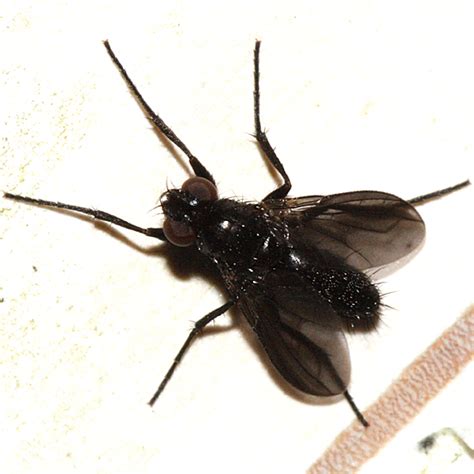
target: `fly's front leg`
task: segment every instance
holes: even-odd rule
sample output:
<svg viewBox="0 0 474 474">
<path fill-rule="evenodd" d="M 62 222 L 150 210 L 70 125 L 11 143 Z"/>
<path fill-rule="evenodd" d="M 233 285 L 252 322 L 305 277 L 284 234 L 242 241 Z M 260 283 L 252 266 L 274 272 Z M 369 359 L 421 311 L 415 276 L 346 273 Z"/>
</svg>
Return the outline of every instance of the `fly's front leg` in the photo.
<svg viewBox="0 0 474 474">
<path fill-rule="evenodd" d="M 150 407 L 154 404 L 166 386 L 184 355 L 186 351 L 196 336 L 201 332 L 204 327 L 219 316 L 225 313 L 234 303 L 233 301 L 229 301 L 220 307 L 211 312 L 196 322 L 192 330 L 179 351 L 172 364 L 152 398 L 150 399 L 149 403 Z"/>
<path fill-rule="evenodd" d="M 162 228 L 143 228 L 130 223 L 124 220 L 106 212 L 94 209 L 52 201 L 27 197 L 6 192 L 4 195 L 5 198 L 17 201 L 24 202 L 35 205 L 45 207 L 67 210 L 82 214 L 89 215 L 98 220 L 111 223 L 117 226 L 141 233 L 151 237 L 157 238 L 163 241 L 168 241 L 164 235 Z"/>
<path fill-rule="evenodd" d="M 211 174 L 201 162 L 199 159 L 194 156 L 186 146 L 163 120 L 147 103 L 131 79 L 112 49 L 108 41 L 104 41 L 104 45 L 111 59 L 119 71 L 134 97 L 145 112 L 150 122 L 174 144 L 184 152 L 188 158 L 191 166 L 196 176 L 202 177 L 215 184 L 215 182 Z"/>
<path fill-rule="evenodd" d="M 260 99 L 259 76 L 259 63 L 260 41 L 256 41 L 254 53 L 254 110 L 255 134 L 258 144 L 267 158 L 283 178 L 284 183 L 265 197 L 263 201 L 271 199 L 281 199 L 286 197 L 291 188 L 291 182 L 281 162 L 269 142 L 265 133 L 261 128 L 260 113 Z"/>
</svg>

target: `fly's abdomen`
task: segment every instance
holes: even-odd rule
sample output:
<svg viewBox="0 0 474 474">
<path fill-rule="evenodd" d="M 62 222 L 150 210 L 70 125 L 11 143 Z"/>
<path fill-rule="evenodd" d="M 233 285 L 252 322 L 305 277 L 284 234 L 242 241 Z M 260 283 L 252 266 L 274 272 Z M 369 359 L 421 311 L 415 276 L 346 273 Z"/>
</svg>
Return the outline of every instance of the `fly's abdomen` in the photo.
<svg viewBox="0 0 474 474">
<path fill-rule="evenodd" d="M 377 324 L 379 317 L 381 302 L 381 296 L 379 291 L 375 284 L 363 273 L 355 270 L 347 269 L 333 269 L 312 270 L 310 277 L 314 286 L 322 298 L 328 302 L 349 328 L 370 330 Z"/>
</svg>

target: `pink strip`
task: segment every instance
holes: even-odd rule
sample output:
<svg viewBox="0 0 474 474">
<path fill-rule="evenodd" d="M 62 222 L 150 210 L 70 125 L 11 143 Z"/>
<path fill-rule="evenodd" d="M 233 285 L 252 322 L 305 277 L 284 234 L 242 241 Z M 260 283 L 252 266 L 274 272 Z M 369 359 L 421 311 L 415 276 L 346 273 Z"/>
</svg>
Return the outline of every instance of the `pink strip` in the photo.
<svg viewBox="0 0 474 474">
<path fill-rule="evenodd" d="M 374 456 L 395 434 L 416 416 L 426 404 L 430 400 L 459 373 L 466 364 L 474 358 L 474 306 L 470 306 L 460 318 L 437 339 L 432 345 L 404 370 L 400 376 L 364 414 L 371 426 L 365 429 L 356 421 L 340 434 L 323 454 L 309 469 L 309 474 L 354 473 L 368 460 Z"/>
</svg>

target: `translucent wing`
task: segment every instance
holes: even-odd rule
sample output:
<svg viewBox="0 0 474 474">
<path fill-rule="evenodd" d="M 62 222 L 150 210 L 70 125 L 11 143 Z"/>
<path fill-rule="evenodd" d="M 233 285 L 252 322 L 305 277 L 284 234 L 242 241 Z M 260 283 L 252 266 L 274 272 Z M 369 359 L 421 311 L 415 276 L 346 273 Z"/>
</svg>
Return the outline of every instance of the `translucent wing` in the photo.
<svg viewBox="0 0 474 474">
<path fill-rule="evenodd" d="M 321 396 L 331 396 L 345 391 L 350 379 L 350 359 L 346 340 L 341 328 L 341 321 L 329 304 L 320 298 L 315 290 L 301 276 L 282 271 L 271 271 L 255 289 L 249 288 L 238 301 L 239 306 L 255 332 L 274 366 L 287 381 L 296 388 L 306 393 Z"/>
<path fill-rule="evenodd" d="M 391 194 L 373 191 L 359 191 L 325 196 L 312 196 L 265 201 L 264 204 L 271 214 L 278 216 L 288 224 L 293 237 L 316 251 L 339 257 L 354 268 L 361 270 L 382 266 L 400 259 L 415 249 L 424 240 L 425 228 L 422 218 L 411 204 Z"/>
</svg>

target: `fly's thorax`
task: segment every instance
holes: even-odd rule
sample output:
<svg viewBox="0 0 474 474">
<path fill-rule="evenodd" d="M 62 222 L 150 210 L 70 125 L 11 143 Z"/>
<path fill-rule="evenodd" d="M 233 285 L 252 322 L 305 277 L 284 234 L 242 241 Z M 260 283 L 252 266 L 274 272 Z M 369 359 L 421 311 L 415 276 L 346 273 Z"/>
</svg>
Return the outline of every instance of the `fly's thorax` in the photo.
<svg viewBox="0 0 474 474">
<path fill-rule="evenodd" d="M 287 228 L 280 220 L 272 217 L 264 207 L 257 203 L 249 203 L 228 199 L 218 199 L 215 185 L 204 178 L 195 177 L 186 181 L 180 189 L 172 189 L 163 194 L 161 198 L 162 209 L 166 217 L 163 227 L 164 234 L 169 242 L 177 246 L 197 245 L 198 250 L 215 262 L 222 271 L 234 272 L 261 267 L 267 267 L 276 261 L 286 245 Z"/>
<path fill-rule="evenodd" d="M 257 266 L 269 258 L 275 259 L 278 254 L 277 249 L 279 241 L 283 241 L 281 234 L 282 232 L 277 223 L 272 220 L 261 206 L 257 204 L 244 203 L 228 199 L 221 199 L 214 202 L 209 209 L 203 224 L 196 237 L 198 249 L 217 263 L 233 267 L 241 265 L 250 268 Z"/>
</svg>

